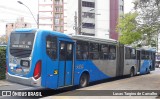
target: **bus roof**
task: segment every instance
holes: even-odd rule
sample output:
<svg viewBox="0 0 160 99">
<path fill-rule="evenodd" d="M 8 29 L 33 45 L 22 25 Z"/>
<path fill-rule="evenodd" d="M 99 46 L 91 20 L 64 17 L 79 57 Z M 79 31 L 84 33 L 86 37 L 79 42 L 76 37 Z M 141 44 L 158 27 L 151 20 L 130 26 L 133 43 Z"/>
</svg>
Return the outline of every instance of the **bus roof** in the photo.
<svg viewBox="0 0 160 99">
<path fill-rule="evenodd" d="M 142 48 L 138 48 L 140 49 L 136 49 L 140 51 L 142 50 L 154 52 L 156 52 L 156 50 L 154 49 L 149 48 L 151 49 L 147 48 L 149 49 Z"/>
<path fill-rule="evenodd" d="M 31 33 L 31 32 L 35 33 L 37 31 L 45 33 L 50 33 L 60 37 L 64 37 L 68 38 L 70 37 L 65 34 L 61 32 L 48 30 L 43 29 L 29 28 L 18 28 L 20 29 L 16 29 L 11 32 L 16 33 L 14 32 L 19 33 L 17 32 L 22 33 Z"/>
<path fill-rule="evenodd" d="M 20 29 L 16 29 L 12 32 L 30 32 L 38 30 L 35 28 L 18 28 Z"/>
<path fill-rule="evenodd" d="M 85 41 L 88 41 L 100 43 L 109 43 L 114 44 L 112 43 L 116 44 L 119 42 L 113 39 L 107 39 L 99 38 L 91 36 L 79 35 L 72 35 L 71 38 L 73 39 Z"/>
</svg>

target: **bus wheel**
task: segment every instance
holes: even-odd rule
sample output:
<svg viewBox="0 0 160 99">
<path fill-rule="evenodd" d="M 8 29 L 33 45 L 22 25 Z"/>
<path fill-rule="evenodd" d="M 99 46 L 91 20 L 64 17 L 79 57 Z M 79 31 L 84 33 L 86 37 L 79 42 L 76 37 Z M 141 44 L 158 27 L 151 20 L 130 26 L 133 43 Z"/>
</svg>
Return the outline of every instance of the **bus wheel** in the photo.
<svg viewBox="0 0 160 99">
<path fill-rule="evenodd" d="M 147 69 L 147 74 L 150 74 L 150 68 Z"/>
<path fill-rule="evenodd" d="M 80 85 L 78 85 L 82 88 L 87 86 L 89 81 L 89 75 L 85 73 L 83 73 L 80 78 Z"/>
<path fill-rule="evenodd" d="M 150 69 L 148 69 L 148 74 L 150 74 Z"/>
<path fill-rule="evenodd" d="M 134 68 L 131 68 L 130 73 L 130 77 L 133 77 L 134 75 Z"/>
</svg>

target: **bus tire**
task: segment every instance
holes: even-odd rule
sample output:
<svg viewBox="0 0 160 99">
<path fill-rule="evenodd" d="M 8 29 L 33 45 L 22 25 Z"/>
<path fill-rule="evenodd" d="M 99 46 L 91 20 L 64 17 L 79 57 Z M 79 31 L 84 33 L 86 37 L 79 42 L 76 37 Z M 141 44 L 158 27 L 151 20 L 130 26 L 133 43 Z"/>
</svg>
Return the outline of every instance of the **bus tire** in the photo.
<svg viewBox="0 0 160 99">
<path fill-rule="evenodd" d="M 150 66 L 147 70 L 147 74 L 150 74 L 151 67 Z"/>
<path fill-rule="evenodd" d="M 130 71 L 130 77 L 132 77 L 136 74 L 133 73 L 135 72 L 133 66 Z"/>
<path fill-rule="evenodd" d="M 148 74 L 150 74 L 150 69 L 148 69 Z"/>
<path fill-rule="evenodd" d="M 83 73 L 80 78 L 80 83 L 79 84 L 80 88 L 86 87 L 88 85 L 89 81 L 89 75 L 87 73 Z"/>
</svg>

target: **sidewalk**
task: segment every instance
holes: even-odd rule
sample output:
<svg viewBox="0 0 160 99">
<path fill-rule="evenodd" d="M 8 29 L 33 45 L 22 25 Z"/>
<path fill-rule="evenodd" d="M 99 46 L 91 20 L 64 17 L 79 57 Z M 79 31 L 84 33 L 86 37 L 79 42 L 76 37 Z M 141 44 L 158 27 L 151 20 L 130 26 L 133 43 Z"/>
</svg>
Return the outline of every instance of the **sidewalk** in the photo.
<svg viewBox="0 0 160 99">
<path fill-rule="evenodd" d="M 0 87 L 4 86 L 8 86 L 13 84 L 11 83 L 4 79 L 5 80 L 0 80 Z"/>
</svg>

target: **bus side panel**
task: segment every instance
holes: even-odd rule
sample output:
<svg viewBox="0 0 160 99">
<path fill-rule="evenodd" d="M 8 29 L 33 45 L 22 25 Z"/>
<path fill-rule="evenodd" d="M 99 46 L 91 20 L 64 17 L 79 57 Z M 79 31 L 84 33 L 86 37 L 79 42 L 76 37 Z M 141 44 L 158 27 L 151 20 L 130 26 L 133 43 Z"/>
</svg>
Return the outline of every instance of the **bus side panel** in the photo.
<svg viewBox="0 0 160 99">
<path fill-rule="evenodd" d="M 58 70 L 58 62 L 54 61 L 54 62 L 50 59 L 48 59 L 46 65 L 46 70 L 47 70 L 45 75 L 46 77 L 47 78 L 42 80 L 45 82 L 46 82 L 46 87 L 45 85 L 46 88 L 57 89 L 58 85 L 58 73 L 56 74 L 53 73 L 55 72 L 53 71 Z"/>
<path fill-rule="evenodd" d="M 42 34 L 44 35 L 42 36 L 43 40 L 38 40 L 43 42 L 41 42 L 42 46 L 41 44 L 41 49 L 43 49 L 41 55 L 42 53 L 42 72 L 41 76 L 42 82 L 41 80 L 42 84 L 41 83 L 42 87 L 48 88 L 57 89 L 58 83 L 58 72 L 56 74 L 53 72 L 58 71 L 58 63 L 59 64 L 57 60 L 54 60 L 49 57 L 47 53 L 46 46 L 46 37 L 51 34 L 48 32 L 46 32 Z M 58 55 L 57 58 L 58 60 Z M 58 51 L 57 52 L 58 54 Z"/>
<path fill-rule="evenodd" d="M 90 76 L 91 79 L 89 80 L 93 81 L 105 79 L 113 77 L 117 76 L 116 75 L 116 68 L 117 68 L 116 64 L 116 60 L 95 60 L 91 61 L 91 67 L 92 65 L 91 69 L 92 73 L 91 71 L 91 78 Z"/>
<path fill-rule="evenodd" d="M 136 70 L 135 66 L 136 64 L 136 59 L 125 59 L 124 64 L 124 70 L 123 75 L 127 75 L 130 74 L 131 69 L 133 66 Z"/>
<path fill-rule="evenodd" d="M 37 62 L 40 61 L 41 61 L 42 65 L 41 66 L 45 65 L 45 64 L 42 58 L 44 48 L 43 47 L 43 39 L 44 41 L 42 34 L 41 36 L 41 32 L 39 32 L 38 31 L 37 36 L 35 39 L 35 44 L 33 48 L 34 48 L 33 51 L 33 55 L 31 55 L 35 57 L 32 57 L 32 61 L 31 72 L 30 76 L 33 77 L 35 67 Z M 41 72 L 41 78 L 42 76 L 42 70 Z"/>
<path fill-rule="evenodd" d="M 94 63 L 96 67 L 95 72 L 98 71 L 102 72 L 105 76 L 103 76 L 99 79 L 104 79 L 112 77 L 116 77 L 116 74 L 117 70 L 116 72 L 117 68 L 117 60 L 115 59 L 113 60 L 94 60 L 93 63 Z"/>
<path fill-rule="evenodd" d="M 88 61 L 86 60 L 82 61 L 84 60 L 79 60 L 75 61 L 74 75 L 74 85 L 79 85 L 79 80 L 82 73 L 82 71 L 83 73 L 85 69 L 88 70 L 90 69 L 90 65 L 88 65 Z M 88 71 L 89 73 L 90 75 L 90 71 Z"/>
<path fill-rule="evenodd" d="M 74 85 L 78 85 L 79 83 L 80 78 L 82 74 L 84 71 L 88 71 L 89 72 L 90 80 L 89 82 L 96 81 L 96 80 L 100 80 L 104 79 L 111 78 L 111 77 L 107 75 L 104 71 L 100 70 L 103 68 L 101 67 L 100 69 L 100 67 L 95 65 L 94 63 L 96 63 L 94 60 L 94 62 L 90 60 L 82 61 L 84 60 L 80 61 L 76 61 L 75 70 L 74 81 Z M 102 70 L 107 70 L 107 68 L 106 68 Z M 116 71 L 115 74 L 113 75 L 116 75 Z M 110 71 L 112 71 L 111 69 Z"/>
<path fill-rule="evenodd" d="M 41 46 L 42 52 L 41 53 L 43 57 L 42 58 L 42 66 L 41 79 L 41 86 L 44 87 L 46 86 L 46 82 L 47 74 L 46 76 L 47 72 L 47 65 L 46 67 L 47 63 L 46 62 L 47 58 L 45 57 L 47 57 L 46 52 L 46 46 L 45 48 L 46 44 L 46 34 L 48 33 L 43 33 L 42 38 L 41 36 L 41 40 L 38 41 L 41 41 Z"/>
<path fill-rule="evenodd" d="M 140 73 L 140 74 L 144 74 L 147 73 L 147 69 L 149 69 L 150 64 L 150 60 L 141 60 Z"/>
<path fill-rule="evenodd" d="M 35 44 L 33 48 L 32 56 L 35 56 L 31 58 L 33 59 L 31 59 L 32 61 L 31 67 L 30 68 L 30 72 L 28 76 L 31 77 L 33 77 L 35 66 L 38 61 L 41 60 L 42 55 L 41 54 L 42 50 L 41 49 L 41 42 L 39 42 L 39 40 L 41 37 L 42 36 L 38 35 L 37 36 L 35 39 Z"/>
</svg>

